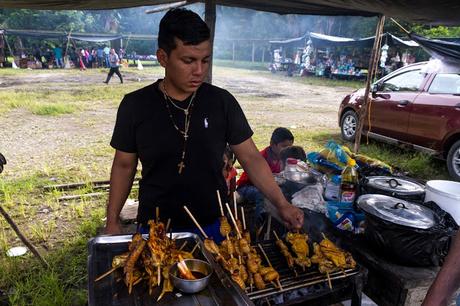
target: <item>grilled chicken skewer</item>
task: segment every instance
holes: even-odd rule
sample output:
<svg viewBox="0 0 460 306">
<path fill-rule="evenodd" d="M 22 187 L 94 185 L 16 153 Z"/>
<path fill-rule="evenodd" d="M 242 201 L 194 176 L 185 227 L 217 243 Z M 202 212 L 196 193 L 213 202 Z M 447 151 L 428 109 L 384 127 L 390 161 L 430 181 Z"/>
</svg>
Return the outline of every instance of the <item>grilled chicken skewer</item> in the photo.
<svg viewBox="0 0 460 306">
<path fill-rule="evenodd" d="M 282 290 L 283 289 L 280 282 L 279 278 L 280 278 L 279 274 L 273 267 L 269 259 L 264 250 L 260 244 L 258 244 L 258 246 L 265 258 L 270 267 L 262 271 L 264 269 L 260 269 L 260 272 L 263 276 L 265 281 L 270 282 L 276 280 L 276 282 L 280 290 Z"/>
<path fill-rule="evenodd" d="M 274 235 L 276 239 L 276 244 L 280 250 L 281 253 L 285 258 L 289 268 L 294 269 L 294 264 L 295 262 L 293 257 L 285 243 L 280 239 L 275 231 L 273 231 Z"/>
<path fill-rule="evenodd" d="M 250 243 L 251 245 L 251 240 L 250 233 L 247 228 L 246 225 L 244 210 L 244 208 L 243 207 L 239 207 L 241 208 L 241 212 L 243 223 L 243 238 L 245 238 L 249 245 Z"/>
</svg>

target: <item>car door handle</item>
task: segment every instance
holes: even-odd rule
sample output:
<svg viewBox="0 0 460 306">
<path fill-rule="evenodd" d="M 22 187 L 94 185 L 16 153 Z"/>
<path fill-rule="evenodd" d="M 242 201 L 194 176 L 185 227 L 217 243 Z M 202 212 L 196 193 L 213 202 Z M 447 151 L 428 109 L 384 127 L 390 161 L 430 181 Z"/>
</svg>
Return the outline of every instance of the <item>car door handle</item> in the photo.
<svg viewBox="0 0 460 306">
<path fill-rule="evenodd" d="M 399 101 L 398 102 L 398 107 L 403 107 L 409 104 L 411 102 L 408 100 L 401 100 Z"/>
</svg>

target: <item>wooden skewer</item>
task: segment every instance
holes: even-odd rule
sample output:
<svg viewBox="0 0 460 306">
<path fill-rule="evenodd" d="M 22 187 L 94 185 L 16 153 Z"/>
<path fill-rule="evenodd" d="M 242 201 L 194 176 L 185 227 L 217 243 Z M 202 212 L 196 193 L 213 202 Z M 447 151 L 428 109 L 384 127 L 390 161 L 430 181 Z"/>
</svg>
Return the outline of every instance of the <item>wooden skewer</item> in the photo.
<svg viewBox="0 0 460 306">
<path fill-rule="evenodd" d="M 224 216 L 224 213 L 222 203 L 220 194 L 219 190 L 216 190 L 218 201 L 220 208 L 221 212 L 221 216 Z"/>
<path fill-rule="evenodd" d="M 258 246 L 265 258 L 270 267 L 274 268 L 273 267 L 270 261 L 263 248 L 259 243 Z M 277 285 L 278 285 L 280 290 L 284 290 L 283 289 L 280 282 L 279 278 L 277 278 L 276 281 Z"/>
<path fill-rule="evenodd" d="M 329 272 L 326 272 L 328 284 L 329 287 L 332 291 L 332 285 L 330 277 Z"/>
<path fill-rule="evenodd" d="M 270 267 L 273 267 L 270 261 L 269 260 L 269 259 L 264 250 L 260 244 L 258 244 L 258 246 L 265 258 Z"/>
<path fill-rule="evenodd" d="M 225 203 L 227 209 L 229 213 L 234 226 L 237 233 L 239 239 L 243 238 L 242 237 L 241 233 L 240 233 L 236 222 L 229 206 L 228 203 Z"/>
<path fill-rule="evenodd" d="M 228 242 L 228 243 L 232 243 L 229 238 L 229 236 L 227 233 L 226 238 Z M 230 254 L 230 257 L 233 258 L 233 254 Z"/>
<path fill-rule="evenodd" d="M 193 248 L 190 253 L 190 254 L 194 255 L 193 254 L 198 247 L 199 247 L 199 243 L 196 243 L 196 244 Z"/>
<path fill-rule="evenodd" d="M 277 241 L 281 240 L 280 239 L 275 230 L 273 230 L 274 235 Z"/>
<path fill-rule="evenodd" d="M 158 286 L 160 286 L 161 278 L 161 267 L 162 266 L 158 265 L 157 269 L 158 277 L 157 275 Z"/>
<path fill-rule="evenodd" d="M 244 211 L 244 209 L 241 205 L 240 209 L 241 207 L 241 212 L 243 223 L 243 229 L 245 230 L 247 229 L 246 226 Z"/>
<path fill-rule="evenodd" d="M 117 269 L 120 267 L 114 267 L 112 268 L 106 272 L 95 279 L 94 282 L 97 282 L 109 275 Z"/>
<path fill-rule="evenodd" d="M 236 201 L 234 201 L 234 207 L 235 215 L 235 219 L 238 220 L 238 213 Z"/>
<path fill-rule="evenodd" d="M 184 241 L 184 242 L 179 249 L 180 252 L 186 245 L 187 245 L 188 241 Z"/>
<path fill-rule="evenodd" d="M 184 204 L 184 209 L 187 213 L 198 228 L 201 232 L 203 236 L 207 239 L 208 239 L 208 237 L 202 228 L 192 214 L 186 206 Z"/>
<path fill-rule="evenodd" d="M 165 232 L 168 232 L 169 227 L 171 222 L 171 218 L 168 218 L 165 230 Z"/>
<path fill-rule="evenodd" d="M 157 205 L 156 210 L 156 221 L 158 224 L 159 220 L 159 208 Z"/>
</svg>

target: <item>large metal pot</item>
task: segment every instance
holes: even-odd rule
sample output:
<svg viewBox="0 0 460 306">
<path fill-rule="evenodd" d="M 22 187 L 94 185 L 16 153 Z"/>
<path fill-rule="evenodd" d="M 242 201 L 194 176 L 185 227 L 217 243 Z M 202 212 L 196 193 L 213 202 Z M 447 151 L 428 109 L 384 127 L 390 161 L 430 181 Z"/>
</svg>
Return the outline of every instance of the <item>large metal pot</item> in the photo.
<svg viewBox="0 0 460 306">
<path fill-rule="evenodd" d="M 375 194 L 367 194 L 359 197 L 357 201 L 358 206 L 365 212 L 366 224 L 365 236 L 376 251 L 386 256 L 389 260 L 403 265 L 418 266 L 436 266 L 441 264 L 448 252 L 452 236 L 458 228 L 451 216 L 433 203 L 421 204 L 413 203 L 392 197 Z"/>
<path fill-rule="evenodd" d="M 393 176 L 368 176 L 362 180 L 361 187 L 361 194 L 381 194 L 412 202 L 423 203 L 425 195 L 425 187 L 421 184 L 415 181 L 404 178 L 397 177 Z"/>
</svg>

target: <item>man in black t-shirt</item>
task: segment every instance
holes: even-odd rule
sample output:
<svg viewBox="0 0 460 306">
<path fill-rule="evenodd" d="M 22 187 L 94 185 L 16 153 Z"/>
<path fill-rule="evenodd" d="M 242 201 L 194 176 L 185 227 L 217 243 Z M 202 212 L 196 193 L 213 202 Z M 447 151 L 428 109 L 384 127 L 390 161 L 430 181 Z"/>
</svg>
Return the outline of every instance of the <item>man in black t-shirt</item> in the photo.
<svg viewBox="0 0 460 306">
<path fill-rule="evenodd" d="M 186 204 L 210 236 L 217 236 L 219 209 L 216 190 L 224 197 L 227 193 L 227 186 L 222 174 L 224 149 L 228 143 L 251 180 L 278 209 L 281 217 L 289 228 L 301 228 L 303 221 L 303 212 L 287 202 L 272 177 L 269 167 L 258 151 L 251 138 L 253 133 L 236 99 L 228 91 L 203 82 L 208 72 L 211 53 L 210 30 L 198 15 L 186 9 L 173 9 L 166 13 L 160 24 L 157 57 L 159 62 L 165 69 L 165 77 L 151 85 L 126 95 L 120 105 L 111 143 L 116 150 L 111 173 L 111 183 L 107 213 L 106 233 L 113 234 L 120 233 L 119 214 L 130 191 L 139 159 L 142 165 L 142 178 L 139 184 L 139 197 L 138 222 L 143 225 L 155 216 L 155 207 L 159 207 L 161 219 L 171 218 L 174 230 L 190 229 L 195 227 L 183 209 Z"/>
</svg>

